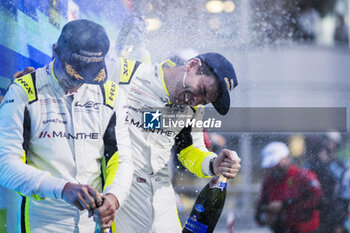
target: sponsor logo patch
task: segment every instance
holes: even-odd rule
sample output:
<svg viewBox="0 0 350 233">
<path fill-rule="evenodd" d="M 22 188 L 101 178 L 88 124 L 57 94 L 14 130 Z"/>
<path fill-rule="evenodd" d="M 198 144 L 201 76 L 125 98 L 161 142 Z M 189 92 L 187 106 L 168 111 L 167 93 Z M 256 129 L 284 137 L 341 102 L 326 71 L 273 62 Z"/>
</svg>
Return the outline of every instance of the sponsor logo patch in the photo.
<svg viewBox="0 0 350 233">
<path fill-rule="evenodd" d="M 81 79 L 79 80 L 84 80 L 84 78 L 80 75 L 79 74 L 70 64 L 65 63 L 65 69 L 67 73 L 68 74 L 78 80 Z"/>
<path fill-rule="evenodd" d="M 22 79 L 17 80 L 22 84 L 24 85 L 22 86 L 26 88 L 24 89 L 26 89 L 28 94 L 33 94 L 33 90 L 32 89 L 29 85 L 30 84 L 26 84 L 28 83 L 26 82 Z"/>
<path fill-rule="evenodd" d="M 39 134 L 39 138 L 63 138 L 76 140 L 87 139 L 91 139 L 95 140 L 99 138 L 99 133 L 79 133 L 73 134 L 65 132 L 59 131 L 60 132 L 53 131 L 50 133 L 47 131 L 43 131 Z"/>
<path fill-rule="evenodd" d="M 14 99 L 9 99 L 11 100 L 6 100 L 2 103 L 6 104 L 9 103 L 14 103 Z"/>
<path fill-rule="evenodd" d="M 137 177 L 136 180 L 137 183 L 146 183 L 146 179 L 145 179 L 141 177 Z"/>
<path fill-rule="evenodd" d="M 59 99 L 54 99 L 48 98 L 46 99 L 42 99 L 41 98 L 40 103 L 44 105 L 57 104 L 59 105 L 64 103 L 63 100 Z"/>
<path fill-rule="evenodd" d="M 111 86 L 110 93 L 109 97 L 110 101 L 114 101 L 116 92 L 116 85 L 114 82 Z"/>
<path fill-rule="evenodd" d="M 210 181 L 210 185 L 209 186 L 211 189 L 216 188 L 221 190 L 222 191 L 227 187 L 227 183 L 222 182 L 219 180 L 219 176 L 218 176 L 214 178 Z"/>
<path fill-rule="evenodd" d="M 82 103 L 78 101 L 75 104 L 75 108 L 78 109 L 83 109 L 87 111 L 96 111 L 100 109 L 100 107 L 101 103 L 97 103 L 92 101 L 88 101 L 84 103 Z"/>
<path fill-rule="evenodd" d="M 45 120 L 42 122 L 43 124 L 52 123 L 67 124 L 67 121 L 61 119 L 55 118 L 57 119 L 49 119 Z"/>
<path fill-rule="evenodd" d="M 197 221 L 197 217 L 198 216 L 194 215 L 189 218 L 188 218 L 186 223 L 185 224 L 184 228 L 190 231 L 191 232 L 202 233 L 206 233 L 208 229 L 208 226 L 204 224 Z"/>
<path fill-rule="evenodd" d="M 95 81 L 99 83 L 105 80 L 107 76 L 106 75 L 105 69 L 103 67 L 95 77 L 93 80 L 94 81 Z"/>
<path fill-rule="evenodd" d="M 201 213 L 205 211 L 205 209 L 201 204 L 197 204 L 196 203 L 195 208 L 196 211 Z"/>
<path fill-rule="evenodd" d="M 83 50 L 78 51 L 82 54 L 74 53 L 72 54 L 73 58 L 74 58 L 80 61 L 88 63 L 97 63 L 103 61 L 104 57 L 102 56 L 102 52 L 94 52 Z"/>
<path fill-rule="evenodd" d="M 227 86 L 227 90 L 230 91 L 231 89 L 230 83 L 228 78 L 226 77 L 225 76 L 224 80 Z"/>
</svg>

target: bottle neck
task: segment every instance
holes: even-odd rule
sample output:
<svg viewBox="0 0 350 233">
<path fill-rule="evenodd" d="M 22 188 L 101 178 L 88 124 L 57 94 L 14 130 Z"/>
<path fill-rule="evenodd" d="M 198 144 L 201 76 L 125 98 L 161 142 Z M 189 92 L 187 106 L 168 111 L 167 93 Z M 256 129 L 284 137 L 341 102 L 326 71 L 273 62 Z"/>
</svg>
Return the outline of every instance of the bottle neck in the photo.
<svg viewBox="0 0 350 233">
<path fill-rule="evenodd" d="M 227 181 L 228 179 L 221 174 L 218 174 L 220 175 L 216 175 L 220 178 L 218 180 L 221 182 L 227 183 Z"/>
</svg>

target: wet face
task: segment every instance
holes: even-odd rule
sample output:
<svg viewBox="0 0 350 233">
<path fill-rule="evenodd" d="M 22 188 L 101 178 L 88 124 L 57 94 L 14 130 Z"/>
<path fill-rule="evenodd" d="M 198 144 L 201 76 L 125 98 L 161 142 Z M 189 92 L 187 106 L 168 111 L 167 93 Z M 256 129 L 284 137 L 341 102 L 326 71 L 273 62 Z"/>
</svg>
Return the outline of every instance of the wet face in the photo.
<svg viewBox="0 0 350 233">
<path fill-rule="evenodd" d="M 271 168 L 266 169 L 267 174 L 275 178 L 273 179 L 279 180 L 283 180 L 285 176 L 286 175 L 289 168 L 290 163 L 289 162 L 289 158 L 287 157 L 283 159 L 279 162 L 279 164 Z"/>
<path fill-rule="evenodd" d="M 75 79 L 71 77 L 68 76 L 64 70 L 65 69 L 63 64 L 65 64 L 65 62 L 62 58 L 62 61 L 61 61 L 58 56 L 55 61 L 54 68 L 55 68 L 54 71 L 57 78 L 60 84 L 66 93 L 67 92 L 76 92 L 82 85 L 82 83 L 80 83 Z"/>
<path fill-rule="evenodd" d="M 73 79 L 66 76 L 64 78 L 60 79 L 60 83 L 63 88 L 66 92 L 76 92 L 82 85 L 82 83 L 78 83 Z"/>
<path fill-rule="evenodd" d="M 178 104 L 183 104 L 192 106 L 196 106 L 201 104 L 204 105 L 216 101 L 220 93 L 219 85 L 217 79 L 213 76 L 208 76 L 197 72 L 199 66 L 198 64 L 191 68 L 185 73 L 181 84 L 180 84 L 175 92 L 175 97 L 174 102 Z"/>
<path fill-rule="evenodd" d="M 286 173 L 286 172 L 285 168 L 278 165 L 277 165 L 274 167 L 270 168 L 266 170 L 267 174 L 273 176 L 271 177 L 275 177 L 273 178 L 277 180 L 282 180 L 284 177 Z"/>
</svg>

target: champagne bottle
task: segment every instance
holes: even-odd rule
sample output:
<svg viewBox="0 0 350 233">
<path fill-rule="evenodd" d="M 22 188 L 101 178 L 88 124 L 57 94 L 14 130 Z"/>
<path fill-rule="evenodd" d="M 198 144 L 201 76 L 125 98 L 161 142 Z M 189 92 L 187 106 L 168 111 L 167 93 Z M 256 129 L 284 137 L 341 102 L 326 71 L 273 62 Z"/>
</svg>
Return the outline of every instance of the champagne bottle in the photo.
<svg viewBox="0 0 350 233">
<path fill-rule="evenodd" d="M 221 175 L 218 175 L 211 179 L 209 183 L 204 187 L 196 200 L 190 215 L 185 224 L 182 232 L 185 233 L 193 232 L 198 233 L 212 233 L 218 221 L 225 203 L 227 182 L 227 178 Z"/>
</svg>

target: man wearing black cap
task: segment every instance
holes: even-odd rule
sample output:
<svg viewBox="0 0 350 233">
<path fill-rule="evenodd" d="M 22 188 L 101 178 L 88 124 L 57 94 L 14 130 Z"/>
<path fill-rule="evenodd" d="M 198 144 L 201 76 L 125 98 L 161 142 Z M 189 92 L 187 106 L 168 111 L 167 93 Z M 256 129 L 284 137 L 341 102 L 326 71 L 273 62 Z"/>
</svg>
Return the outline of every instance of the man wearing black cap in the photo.
<svg viewBox="0 0 350 233">
<path fill-rule="evenodd" d="M 105 55 L 109 48 L 109 40 L 103 27 L 88 20 L 76 20 L 65 25 L 57 42 L 57 56 L 50 64 L 14 81 L 0 106 L 0 145 L 0 184 L 23 195 L 21 202 L 20 228 L 22 232 L 94 232 L 96 222 L 104 228 L 110 227 L 117 208 L 123 204 L 129 192 L 133 170 L 133 166 L 130 154 L 130 145 L 128 129 L 125 124 L 126 112 L 122 107 L 125 101 L 123 90 L 119 90 L 116 84 L 107 80 L 107 73 L 105 65 Z M 101 175 L 101 170 L 105 171 L 107 175 Z"/>
<path fill-rule="evenodd" d="M 202 130 L 193 128 L 176 126 L 168 128 L 155 128 L 147 129 L 144 109 L 155 108 L 161 110 L 152 112 L 151 121 L 159 119 L 161 114 L 168 113 L 177 116 L 180 121 L 183 116 L 190 116 L 189 120 L 196 119 L 201 120 L 203 112 L 201 105 L 212 103 L 217 111 L 223 115 L 228 112 L 230 104 L 229 92 L 237 85 L 237 80 L 233 66 L 225 57 L 216 53 L 205 53 L 191 59 L 183 66 L 176 66 L 172 61 L 167 60 L 156 66 L 120 58 L 115 72 L 120 75 L 119 89 L 127 89 L 129 93 L 128 117 L 132 156 L 135 168 L 132 186 L 129 197 L 123 206 L 117 211 L 116 220 L 118 233 L 152 232 L 157 233 L 168 232 L 181 232 L 181 227 L 177 214 L 174 190 L 169 177 L 168 164 L 171 154 L 171 149 L 175 142 L 179 155 L 179 159 L 186 168 L 200 177 L 208 178 L 220 173 L 229 178 L 235 178 L 240 167 L 240 159 L 235 152 L 225 149 L 218 155 L 210 152 L 205 148 Z"/>
</svg>

